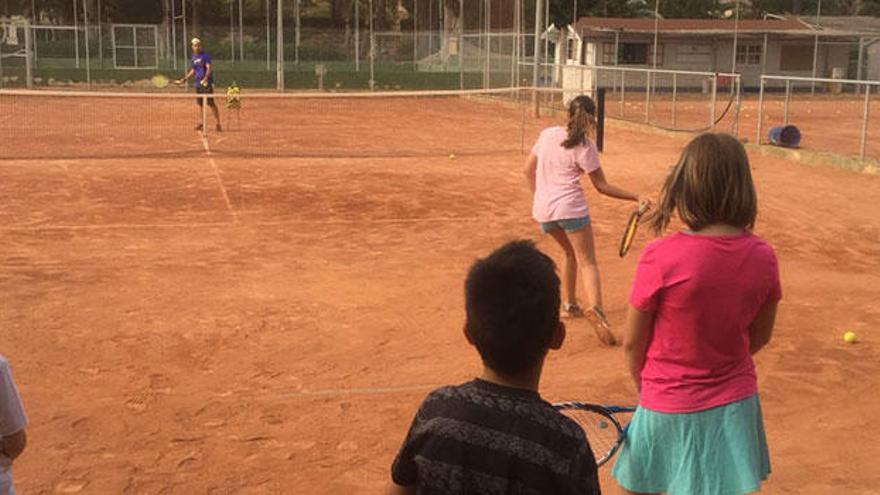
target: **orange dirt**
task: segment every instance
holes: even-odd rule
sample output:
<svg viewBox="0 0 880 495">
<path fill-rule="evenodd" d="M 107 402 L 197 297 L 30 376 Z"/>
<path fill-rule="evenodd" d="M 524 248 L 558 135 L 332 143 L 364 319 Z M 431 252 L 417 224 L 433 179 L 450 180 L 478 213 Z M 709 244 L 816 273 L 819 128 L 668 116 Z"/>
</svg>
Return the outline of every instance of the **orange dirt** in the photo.
<svg viewBox="0 0 880 495">
<path fill-rule="evenodd" d="M 529 220 L 530 201 L 521 172 L 523 156 L 508 151 L 482 156 L 395 158 L 243 158 L 197 155 L 182 159 L 0 160 L 0 351 L 10 358 L 31 422 L 29 448 L 14 468 L 20 493 L 379 493 L 388 478 L 389 466 L 419 402 L 430 387 L 467 380 L 480 370 L 478 358 L 462 338 L 462 279 L 469 264 L 509 238 L 533 238 L 558 260 L 560 252 Z M 752 157 L 761 205 L 757 231 L 778 249 L 785 293 L 774 342 L 757 359 L 773 467 L 766 494 L 877 493 L 880 409 L 878 344 L 880 273 L 880 178 L 830 169 L 812 168 L 778 159 Z M 619 349 L 601 348 L 584 324 L 574 322 L 564 348 L 550 357 L 541 391 L 547 399 L 632 403 L 636 398 Z M 611 121 L 603 164 L 612 182 L 642 192 L 656 191 L 684 141 L 618 128 Z M 622 324 L 626 294 L 640 247 L 650 239 L 646 228 L 640 231 L 633 252 L 625 259 L 617 258 L 617 240 L 631 206 L 590 193 L 609 317 L 617 329 Z M 445 132 L 443 121 L 412 119 L 401 121 L 391 130 L 403 139 Z M 498 143 L 498 112 L 478 131 L 466 124 L 473 147 Z M 861 342 L 846 346 L 841 337 L 845 330 L 855 330 Z M 601 477 L 608 493 L 617 493 L 606 468 Z M 529 143 L 544 122 L 530 122 L 527 133 Z M 365 119 L 380 123 L 388 114 L 366 113 Z M 199 143 L 185 126 L 179 134 Z"/>
</svg>

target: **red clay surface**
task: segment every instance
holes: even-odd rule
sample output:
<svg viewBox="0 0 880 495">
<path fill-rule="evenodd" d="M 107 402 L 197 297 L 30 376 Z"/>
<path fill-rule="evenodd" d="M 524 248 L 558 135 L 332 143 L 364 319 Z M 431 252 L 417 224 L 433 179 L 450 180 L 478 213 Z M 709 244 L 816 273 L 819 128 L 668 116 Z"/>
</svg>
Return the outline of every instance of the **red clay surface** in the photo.
<svg viewBox="0 0 880 495">
<path fill-rule="evenodd" d="M 199 154 L 182 159 L 0 160 L 0 351 L 10 358 L 31 422 L 29 448 L 14 468 L 20 493 L 379 493 L 388 479 L 388 469 L 418 404 L 430 387 L 467 380 L 480 370 L 479 360 L 462 336 L 462 280 L 469 264 L 506 240 L 531 237 L 558 260 L 561 254 L 529 218 L 530 200 L 521 172 L 523 157 L 516 151 L 477 156 L 249 159 Z M 785 292 L 774 341 L 757 359 L 773 468 L 766 494 L 876 493 L 880 478 L 875 459 L 880 458 L 878 327 L 880 323 L 880 218 L 872 214 L 880 203 L 880 178 L 752 156 L 761 207 L 757 232 L 777 247 Z M 637 400 L 619 350 L 600 347 L 585 323 L 574 321 L 564 348 L 550 357 L 541 389 L 546 399 L 630 403 Z M 685 141 L 617 127 L 611 122 L 603 165 L 611 181 L 640 192 L 655 192 Z M 618 332 L 638 251 L 651 237 L 643 228 L 629 257 L 617 258 L 617 240 L 631 206 L 590 193 L 608 313 Z M 512 137 L 501 120 L 512 119 L 499 108 L 497 115 L 476 115 L 487 124 L 471 131 L 466 146 L 490 150 Z M 444 133 L 442 124 L 414 114 L 394 130 L 402 138 Z M 527 143 L 549 121 L 528 122 Z M 841 339 L 845 330 L 857 332 L 861 342 L 847 346 Z M 195 148 L 201 143 L 185 126 L 177 132 Z M 618 491 L 604 468 L 601 479 L 608 494 Z M 373 113 L 366 120 L 380 121 L 389 115 Z"/>
</svg>

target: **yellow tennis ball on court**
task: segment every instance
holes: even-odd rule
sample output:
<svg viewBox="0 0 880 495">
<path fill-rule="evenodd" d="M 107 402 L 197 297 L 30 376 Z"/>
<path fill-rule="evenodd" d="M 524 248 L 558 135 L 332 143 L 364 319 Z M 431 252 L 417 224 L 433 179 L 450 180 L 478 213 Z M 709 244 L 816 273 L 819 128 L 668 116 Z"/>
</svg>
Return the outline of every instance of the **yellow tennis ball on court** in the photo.
<svg viewBox="0 0 880 495">
<path fill-rule="evenodd" d="M 450 155 L 449 153 L 449 158 L 450 160 L 454 160 L 456 157 L 456 155 L 451 153 Z"/>
<path fill-rule="evenodd" d="M 857 337 L 855 333 L 851 331 L 846 331 L 843 336 L 843 340 L 847 343 L 852 343 L 856 342 L 857 338 Z"/>
</svg>

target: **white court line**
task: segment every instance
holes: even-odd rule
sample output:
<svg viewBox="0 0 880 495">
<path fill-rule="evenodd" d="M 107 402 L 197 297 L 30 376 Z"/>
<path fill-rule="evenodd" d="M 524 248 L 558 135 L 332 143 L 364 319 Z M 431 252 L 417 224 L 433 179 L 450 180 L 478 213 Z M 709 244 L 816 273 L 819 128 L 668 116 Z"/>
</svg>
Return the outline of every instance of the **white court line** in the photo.
<svg viewBox="0 0 880 495">
<path fill-rule="evenodd" d="M 421 385 L 390 386 L 386 387 L 373 387 L 328 389 L 314 390 L 306 390 L 281 394 L 274 397 L 280 400 L 311 397 L 334 397 L 352 395 L 378 395 L 419 391 L 431 390 L 440 386 L 436 384 L 430 385 L 425 384 Z"/>
<path fill-rule="evenodd" d="M 223 198 L 226 204 L 228 209 L 232 216 L 234 221 L 238 223 L 238 215 L 234 209 L 231 202 L 224 184 L 220 175 L 219 167 L 217 165 L 212 155 L 207 138 L 204 134 L 200 134 L 203 147 L 206 153 L 207 158 L 212 166 L 214 173 L 216 179 Z"/>
<path fill-rule="evenodd" d="M 484 215 L 486 216 L 453 217 L 447 216 L 408 218 L 365 219 L 330 219 L 308 220 L 286 220 L 247 222 L 239 223 L 243 226 L 264 227 L 272 227 L 294 225 L 316 226 L 321 225 L 369 225 L 376 224 L 380 225 L 455 222 L 493 222 L 529 219 L 525 217 L 502 217 Z M 183 222 L 179 223 L 151 223 L 135 224 L 123 223 L 92 225 L 36 225 L 32 224 L 22 225 L 0 226 L 0 232 L 28 231 L 65 230 L 106 230 L 147 229 L 206 228 L 230 226 L 233 222 Z"/>
</svg>

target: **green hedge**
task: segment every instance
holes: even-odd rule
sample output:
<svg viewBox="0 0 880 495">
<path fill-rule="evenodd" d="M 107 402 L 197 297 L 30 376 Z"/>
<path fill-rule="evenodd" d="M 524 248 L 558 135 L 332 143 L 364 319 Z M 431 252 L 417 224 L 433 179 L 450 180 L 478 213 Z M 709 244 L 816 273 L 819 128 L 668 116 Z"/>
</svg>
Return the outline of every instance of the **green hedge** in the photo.
<svg viewBox="0 0 880 495">
<path fill-rule="evenodd" d="M 458 72 L 414 72 L 410 66 L 390 64 L 375 71 L 376 90 L 452 90 L 460 88 L 460 77 Z M 369 67 L 362 65 L 361 72 L 355 72 L 347 63 L 328 64 L 328 71 L 324 79 L 326 90 L 352 91 L 369 89 Z M 235 69 L 218 64 L 216 83 L 221 89 L 235 80 L 243 89 L 254 88 L 270 89 L 276 86 L 275 72 Z M 140 88 L 144 88 L 144 83 L 158 71 L 152 70 L 121 70 L 96 68 L 91 70 L 91 78 L 95 85 L 123 84 L 127 86 L 137 81 Z M 67 68 L 36 68 L 34 72 L 36 86 L 47 86 L 50 78 L 58 84 L 73 83 L 85 83 L 85 69 Z M 314 64 L 302 65 L 299 70 L 285 71 L 285 88 L 290 89 L 317 89 L 317 78 L 314 71 Z M 4 82 L 3 87 L 24 85 L 24 68 L 3 67 L 3 77 L 17 76 L 18 82 Z M 479 88 L 482 84 L 482 75 L 478 73 L 465 73 L 464 88 Z M 492 76 L 494 81 L 508 80 L 502 72 Z M 172 79 L 175 75 L 170 71 L 161 71 Z"/>
</svg>

